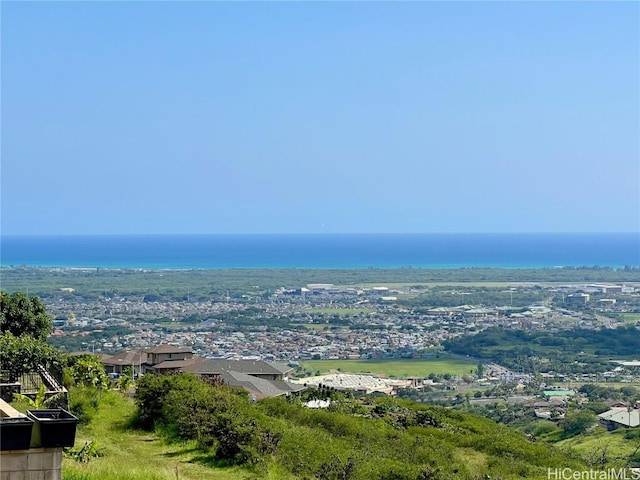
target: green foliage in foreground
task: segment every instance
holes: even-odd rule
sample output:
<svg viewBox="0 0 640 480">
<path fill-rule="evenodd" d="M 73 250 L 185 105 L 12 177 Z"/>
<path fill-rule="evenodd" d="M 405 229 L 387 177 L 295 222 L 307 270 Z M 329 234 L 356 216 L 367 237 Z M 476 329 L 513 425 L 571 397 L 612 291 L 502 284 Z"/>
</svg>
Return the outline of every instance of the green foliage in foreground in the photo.
<svg viewBox="0 0 640 480">
<path fill-rule="evenodd" d="M 38 297 L 31 297 L 21 292 L 15 292 L 10 294 L 0 291 L 0 333 L 10 333 L 16 336 L 27 335 L 41 341 L 45 341 L 52 331 L 53 321 L 46 311 L 46 307 Z"/>
<path fill-rule="evenodd" d="M 176 441 L 192 441 L 217 464 L 243 466 L 261 478 L 273 475 L 274 468 L 293 478 L 346 479 L 481 479 L 489 475 L 493 478 L 545 478 L 547 468 L 568 467 L 577 469 L 585 467 L 576 457 L 542 442 L 532 443 L 520 433 L 482 418 L 456 411 L 399 401 L 388 397 L 359 400 L 340 393 L 329 410 L 314 410 L 303 407 L 298 399 L 271 398 L 252 404 L 245 393 L 224 387 L 213 387 L 189 375 L 162 377 L 147 375 L 139 381 L 136 399 L 139 406 L 139 425 L 158 428 Z"/>
<path fill-rule="evenodd" d="M 180 480 L 236 480 L 247 479 L 250 474 L 240 467 L 213 468 L 207 455 L 195 447 L 195 442 L 167 443 L 156 434 L 132 428 L 130 422 L 137 409 L 132 399 L 118 391 L 98 390 L 88 387 L 74 388 L 69 391 L 71 411 L 78 416 L 79 408 L 92 411 L 90 416 L 84 415 L 85 422 L 78 426 L 75 446 L 67 451 L 63 459 L 62 470 L 62 480 L 176 480 L 178 474 Z"/>
<path fill-rule="evenodd" d="M 67 366 L 64 371 L 64 382 L 67 387 L 72 385 L 89 387 L 93 387 L 97 389 L 106 389 L 108 385 L 108 378 L 104 366 L 100 361 L 98 357 L 94 355 L 87 354 L 85 355 L 76 355 L 67 357 Z"/>
<path fill-rule="evenodd" d="M 14 381 L 19 378 L 22 374 L 37 370 L 38 365 L 43 365 L 48 371 L 57 371 L 61 369 L 63 364 L 63 358 L 61 353 L 56 349 L 39 340 L 33 338 L 27 335 L 15 336 L 9 332 L 0 334 L 0 369 L 8 373 L 8 381 Z"/>
<path fill-rule="evenodd" d="M 46 395 L 47 391 L 46 386 L 42 385 L 34 398 L 18 393 L 14 393 L 13 396 L 14 401 L 24 403 L 31 409 L 41 409 L 48 408 L 63 398 L 64 394 L 65 393 L 61 392 L 47 398 Z"/>
<path fill-rule="evenodd" d="M 610 432 L 602 427 L 596 427 L 591 429 L 585 434 L 562 440 L 558 444 L 565 448 L 569 448 L 580 453 L 587 463 L 595 469 L 603 470 L 609 468 L 635 468 L 640 467 L 640 429 L 621 429 Z"/>
</svg>

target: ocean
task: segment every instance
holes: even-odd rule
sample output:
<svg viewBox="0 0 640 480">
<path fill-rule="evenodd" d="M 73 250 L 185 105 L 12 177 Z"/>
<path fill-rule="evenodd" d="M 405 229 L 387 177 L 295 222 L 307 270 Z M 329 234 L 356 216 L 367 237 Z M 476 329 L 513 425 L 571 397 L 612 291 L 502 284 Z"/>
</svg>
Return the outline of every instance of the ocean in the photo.
<svg viewBox="0 0 640 480">
<path fill-rule="evenodd" d="M 0 236 L 0 263 L 2 267 L 15 266 L 109 268 L 180 269 L 267 268 L 393 268 L 402 267 L 425 268 L 540 268 L 592 266 L 619 268 L 626 266 L 640 267 L 640 233 L 603 234 L 257 234 L 181 235 L 41 236 Z"/>
</svg>

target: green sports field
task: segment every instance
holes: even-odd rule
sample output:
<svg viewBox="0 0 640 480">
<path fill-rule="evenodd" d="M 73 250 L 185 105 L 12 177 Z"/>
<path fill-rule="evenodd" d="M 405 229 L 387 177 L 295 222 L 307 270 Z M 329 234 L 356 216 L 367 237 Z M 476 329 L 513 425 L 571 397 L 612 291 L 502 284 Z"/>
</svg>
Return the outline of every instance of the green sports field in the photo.
<svg viewBox="0 0 640 480">
<path fill-rule="evenodd" d="M 339 370 L 344 373 L 367 373 L 392 377 L 426 377 L 431 373 L 440 375 L 447 373 L 460 376 L 467 374 L 475 373 L 477 367 L 475 363 L 462 359 L 440 354 L 439 358 L 419 359 L 349 360 L 315 360 L 302 362 L 301 366 L 309 370 L 325 373 L 331 370 Z"/>
</svg>

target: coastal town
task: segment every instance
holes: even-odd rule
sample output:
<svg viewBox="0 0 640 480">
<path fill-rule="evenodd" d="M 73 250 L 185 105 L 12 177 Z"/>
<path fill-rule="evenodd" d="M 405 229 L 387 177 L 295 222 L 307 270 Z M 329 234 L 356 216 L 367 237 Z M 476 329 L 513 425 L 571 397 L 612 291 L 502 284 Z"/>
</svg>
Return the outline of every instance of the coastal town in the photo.
<svg viewBox="0 0 640 480">
<path fill-rule="evenodd" d="M 142 296 L 111 296 L 92 301 L 84 301 L 68 289 L 61 287 L 58 294 L 44 299 L 55 325 L 54 340 L 72 350 L 84 350 L 94 353 L 114 353 L 129 349 L 149 348 L 164 343 L 188 347 L 200 356 L 236 359 L 251 358 L 285 362 L 324 359 L 418 358 L 438 350 L 444 341 L 464 335 L 471 335 L 492 327 L 550 332 L 575 328 L 612 328 L 624 322 L 624 311 L 634 311 L 638 305 L 627 300 L 640 298 L 637 288 L 626 285 L 519 285 L 506 290 L 511 293 L 529 289 L 544 290 L 549 296 L 564 296 L 564 303 L 558 306 L 549 301 L 524 306 L 502 305 L 479 305 L 435 306 L 428 308 L 413 308 L 402 300 L 419 296 L 424 289 L 417 287 L 396 288 L 383 286 L 361 288 L 343 287 L 327 284 L 308 284 L 297 288 L 279 289 L 267 298 L 244 295 L 237 298 L 229 296 L 221 301 L 184 300 L 150 301 Z M 465 289 L 453 288 L 447 294 L 465 299 Z M 584 306 L 594 306 L 587 311 Z"/>
<path fill-rule="evenodd" d="M 98 293 L 93 289 L 80 290 L 73 286 L 57 286 L 38 299 L 54 326 L 46 342 L 67 353 L 61 356 L 69 367 L 60 372 L 55 364 L 3 381 L 0 391 L 4 400 L 17 395 L 64 395 L 67 383 L 83 372 L 95 372 L 92 377 L 105 389 L 147 408 L 149 391 L 167 385 L 192 385 L 205 395 L 203 402 L 216 408 L 208 394 L 225 391 L 253 407 L 280 405 L 331 415 L 345 409 L 377 415 L 410 404 L 476 415 L 521 431 L 526 442 L 534 443 L 541 439 L 557 442 L 592 434 L 607 440 L 622 437 L 633 441 L 640 425 L 640 362 L 637 358 L 640 293 L 637 283 L 502 282 L 436 285 L 382 282 L 357 285 L 310 283 L 273 288 L 258 285 L 230 288 L 207 299 L 200 288 L 183 294 L 148 288 L 152 293 L 139 293 L 130 287 Z M 84 413 L 76 390 L 66 397 L 71 411 Z M 26 297 L 20 291 L 14 301 Z"/>
<path fill-rule="evenodd" d="M 589 330 L 614 329 L 633 316 L 640 293 L 636 285 L 600 284 L 545 284 L 517 284 L 502 290 L 509 305 L 470 304 L 416 308 L 405 301 L 425 294 L 424 286 L 386 286 L 346 287 L 330 284 L 308 284 L 293 288 L 279 288 L 271 296 L 227 294 L 220 302 L 187 298 L 180 301 L 161 301 L 156 297 L 114 296 L 91 302 L 72 302 L 74 292 L 61 290 L 58 296 L 46 299 L 56 322 L 55 339 L 68 341 L 74 353 L 96 353 L 111 376 L 187 372 L 246 389 L 253 398 L 296 394 L 311 386 L 366 394 L 381 393 L 447 403 L 466 402 L 471 406 L 485 407 L 502 398 L 512 407 L 542 420 L 562 420 L 570 402 L 588 402 L 590 390 L 578 386 L 610 381 L 620 385 L 633 385 L 640 381 L 640 361 L 632 360 L 611 361 L 603 371 L 543 372 L 521 371 L 490 361 L 461 357 L 469 366 L 465 375 L 403 375 L 390 377 L 361 372 L 309 370 L 303 367 L 308 361 L 331 360 L 435 359 L 441 355 L 452 355 L 442 349 L 448 340 L 472 336 L 496 327 L 510 331 L 560 333 L 577 328 Z M 629 417 L 619 413 L 632 404 L 612 401 L 599 418 L 606 428 L 636 427 L 637 407 Z M 532 293 L 546 300 L 515 306 L 511 298 Z M 461 298 L 474 296 L 458 286 L 444 291 L 449 295 Z"/>
</svg>

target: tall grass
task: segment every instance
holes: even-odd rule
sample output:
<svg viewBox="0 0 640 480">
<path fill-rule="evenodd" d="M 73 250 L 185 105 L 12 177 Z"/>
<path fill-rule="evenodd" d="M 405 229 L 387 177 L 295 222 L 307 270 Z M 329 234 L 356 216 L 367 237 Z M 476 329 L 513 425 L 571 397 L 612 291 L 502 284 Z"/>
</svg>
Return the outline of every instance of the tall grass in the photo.
<svg viewBox="0 0 640 480">
<path fill-rule="evenodd" d="M 79 463 L 70 458 L 63 458 L 63 480 L 230 480 L 251 478 L 251 474 L 240 468 L 215 468 L 206 464 L 206 459 L 194 444 L 168 444 L 156 435 L 147 432 L 131 429 L 129 425 L 136 409 L 132 400 L 118 392 L 111 391 L 102 393 L 98 408 L 87 425 L 81 425 L 78 430 L 75 446 L 81 446 L 87 441 L 95 440 L 103 453 L 103 457 L 95 458 L 85 464 Z"/>
</svg>

